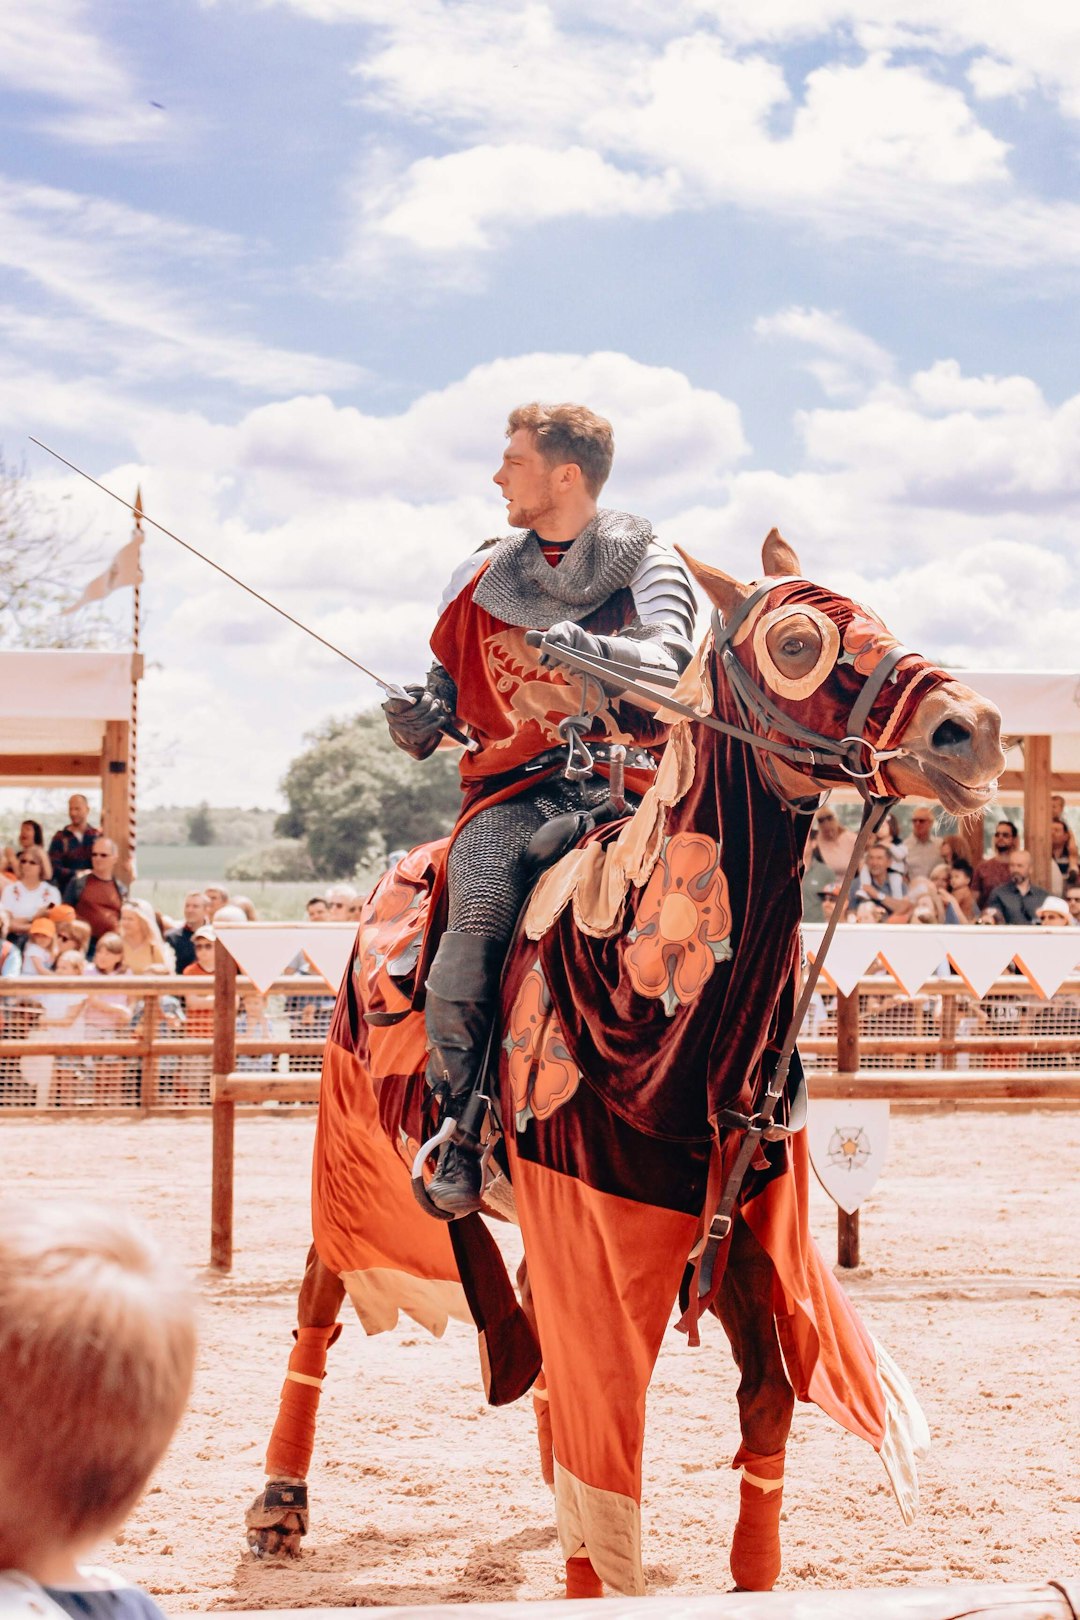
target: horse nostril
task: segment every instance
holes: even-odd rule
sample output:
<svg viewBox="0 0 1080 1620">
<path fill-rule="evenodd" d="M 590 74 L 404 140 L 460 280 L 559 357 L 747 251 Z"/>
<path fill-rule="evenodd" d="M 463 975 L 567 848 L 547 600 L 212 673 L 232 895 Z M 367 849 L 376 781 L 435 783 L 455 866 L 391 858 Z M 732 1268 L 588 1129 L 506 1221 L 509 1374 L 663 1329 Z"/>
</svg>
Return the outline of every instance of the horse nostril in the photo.
<svg viewBox="0 0 1080 1620">
<path fill-rule="evenodd" d="M 969 727 L 954 719 L 946 719 L 932 732 L 931 743 L 936 749 L 956 751 L 971 741 L 972 731 Z"/>
</svg>

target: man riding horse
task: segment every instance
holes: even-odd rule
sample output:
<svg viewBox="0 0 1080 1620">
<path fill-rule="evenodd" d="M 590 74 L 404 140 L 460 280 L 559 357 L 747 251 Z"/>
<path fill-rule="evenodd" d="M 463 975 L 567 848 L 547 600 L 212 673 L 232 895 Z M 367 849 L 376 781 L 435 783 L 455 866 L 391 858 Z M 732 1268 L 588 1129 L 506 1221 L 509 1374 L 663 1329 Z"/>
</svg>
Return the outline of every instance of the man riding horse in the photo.
<svg viewBox="0 0 1080 1620">
<path fill-rule="evenodd" d="M 565 817 L 564 838 L 550 838 L 553 850 L 572 843 L 603 815 L 612 760 L 626 750 L 625 777 L 631 804 L 649 784 L 667 730 L 649 714 L 609 695 L 597 681 L 559 671 L 531 644 L 527 632 L 544 631 L 547 643 L 617 660 L 631 676 L 672 681 L 693 655 L 694 595 L 684 565 L 656 537 L 648 521 L 596 504 L 613 462 L 611 424 L 583 406 L 531 404 L 514 409 L 508 420 L 506 450 L 494 481 L 505 499 L 512 533 L 481 548 L 455 570 L 430 642 L 436 659 L 424 685 L 384 704 L 393 741 L 418 760 L 429 756 L 454 722 L 468 728 L 469 747 L 462 757 L 463 807 L 448 851 L 444 930 L 426 976 L 427 1079 L 449 1130 L 426 1196 L 445 1218 L 455 1218 L 481 1207 L 480 1137 L 486 1101 L 479 1095 L 502 965 L 527 890 L 530 840 L 552 817 Z"/>
</svg>

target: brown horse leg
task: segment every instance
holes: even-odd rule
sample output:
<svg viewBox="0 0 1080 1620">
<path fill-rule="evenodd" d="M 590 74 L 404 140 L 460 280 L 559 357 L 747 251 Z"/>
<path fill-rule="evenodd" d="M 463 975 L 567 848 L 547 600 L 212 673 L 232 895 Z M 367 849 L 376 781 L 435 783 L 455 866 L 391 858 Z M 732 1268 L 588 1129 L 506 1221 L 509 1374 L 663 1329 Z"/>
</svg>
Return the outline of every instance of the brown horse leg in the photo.
<svg viewBox="0 0 1080 1620">
<path fill-rule="evenodd" d="M 298 1301 L 298 1326 L 266 1459 L 267 1484 L 245 1515 L 248 1545 L 257 1558 L 299 1557 L 301 1539 L 308 1529 L 307 1478 L 314 1444 L 317 1410 L 328 1350 L 341 1332 L 336 1318 L 346 1290 L 339 1277 L 324 1265 L 312 1244 Z"/>
<path fill-rule="evenodd" d="M 736 1218 L 726 1269 L 716 1308 L 730 1341 L 733 1356 L 741 1376 L 737 1394 L 742 1444 L 733 1464 L 742 1468 L 739 1515 L 732 1540 L 730 1567 L 737 1589 L 770 1591 L 779 1575 L 781 1566 L 779 1522 L 783 1491 L 784 1453 L 794 1405 L 794 1395 L 784 1367 L 774 1321 L 772 1298 L 773 1264 L 744 1220 Z"/>
</svg>

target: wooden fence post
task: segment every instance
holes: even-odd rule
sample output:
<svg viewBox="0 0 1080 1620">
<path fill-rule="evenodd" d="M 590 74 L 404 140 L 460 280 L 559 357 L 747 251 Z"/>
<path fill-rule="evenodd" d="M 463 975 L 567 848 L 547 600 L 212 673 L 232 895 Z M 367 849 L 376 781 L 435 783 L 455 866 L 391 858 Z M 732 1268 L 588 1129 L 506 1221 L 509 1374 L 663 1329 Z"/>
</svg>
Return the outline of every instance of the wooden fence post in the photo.
<svg viewBox="0 0 1080 1620">
<path fill-rule="evenodd" d="M 213 1058 L 211 1240 L 211 1265 L 222 1270 L 231 1269 L 233 1242 L 233 1199 L 235 1102 L 218 1094 L 221 1084 L 235 1070 L 237 998 L 236 988 L 237 970 L 235 960 L 219 940 L 215 949 Z"/>
<path fill-rule="evenodd" d="M 851 996 L 837 992 L 836 1015 L 837 1041 L 837 1073 L 856 1073 L 859 1067 L 859 994 L 857 988 Z M 845 1269 L 859 1266 L 859 1212 L 849 1214 L 838 1206 L 837 1211 L 837 1264 Z"/>
</svg>

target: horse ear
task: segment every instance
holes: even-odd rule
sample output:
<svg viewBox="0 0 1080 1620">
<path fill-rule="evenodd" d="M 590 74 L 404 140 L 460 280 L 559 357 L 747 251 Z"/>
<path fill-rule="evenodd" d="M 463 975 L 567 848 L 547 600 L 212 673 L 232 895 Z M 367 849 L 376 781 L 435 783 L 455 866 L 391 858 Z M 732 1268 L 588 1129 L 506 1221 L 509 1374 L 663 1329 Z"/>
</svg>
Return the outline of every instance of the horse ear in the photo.
<svg viewBox="0 0 1080 1620">
<path fill-rule="evenodd" d="M 782 575 L 800 576 L 802 571 L 799 559 L 793 548 L 783 538 L 774 526 L 763 543 L 762 555 L 765 576 Z"/>
<path fill-rule="evenodd" d="M 696 559 L 676 544 L 674 548 L 706 595 L 725 620 L 729 620 L 741 604 L 750 594 L 750 587 L 741 583 L 722 571 Z"/>
</svg>

